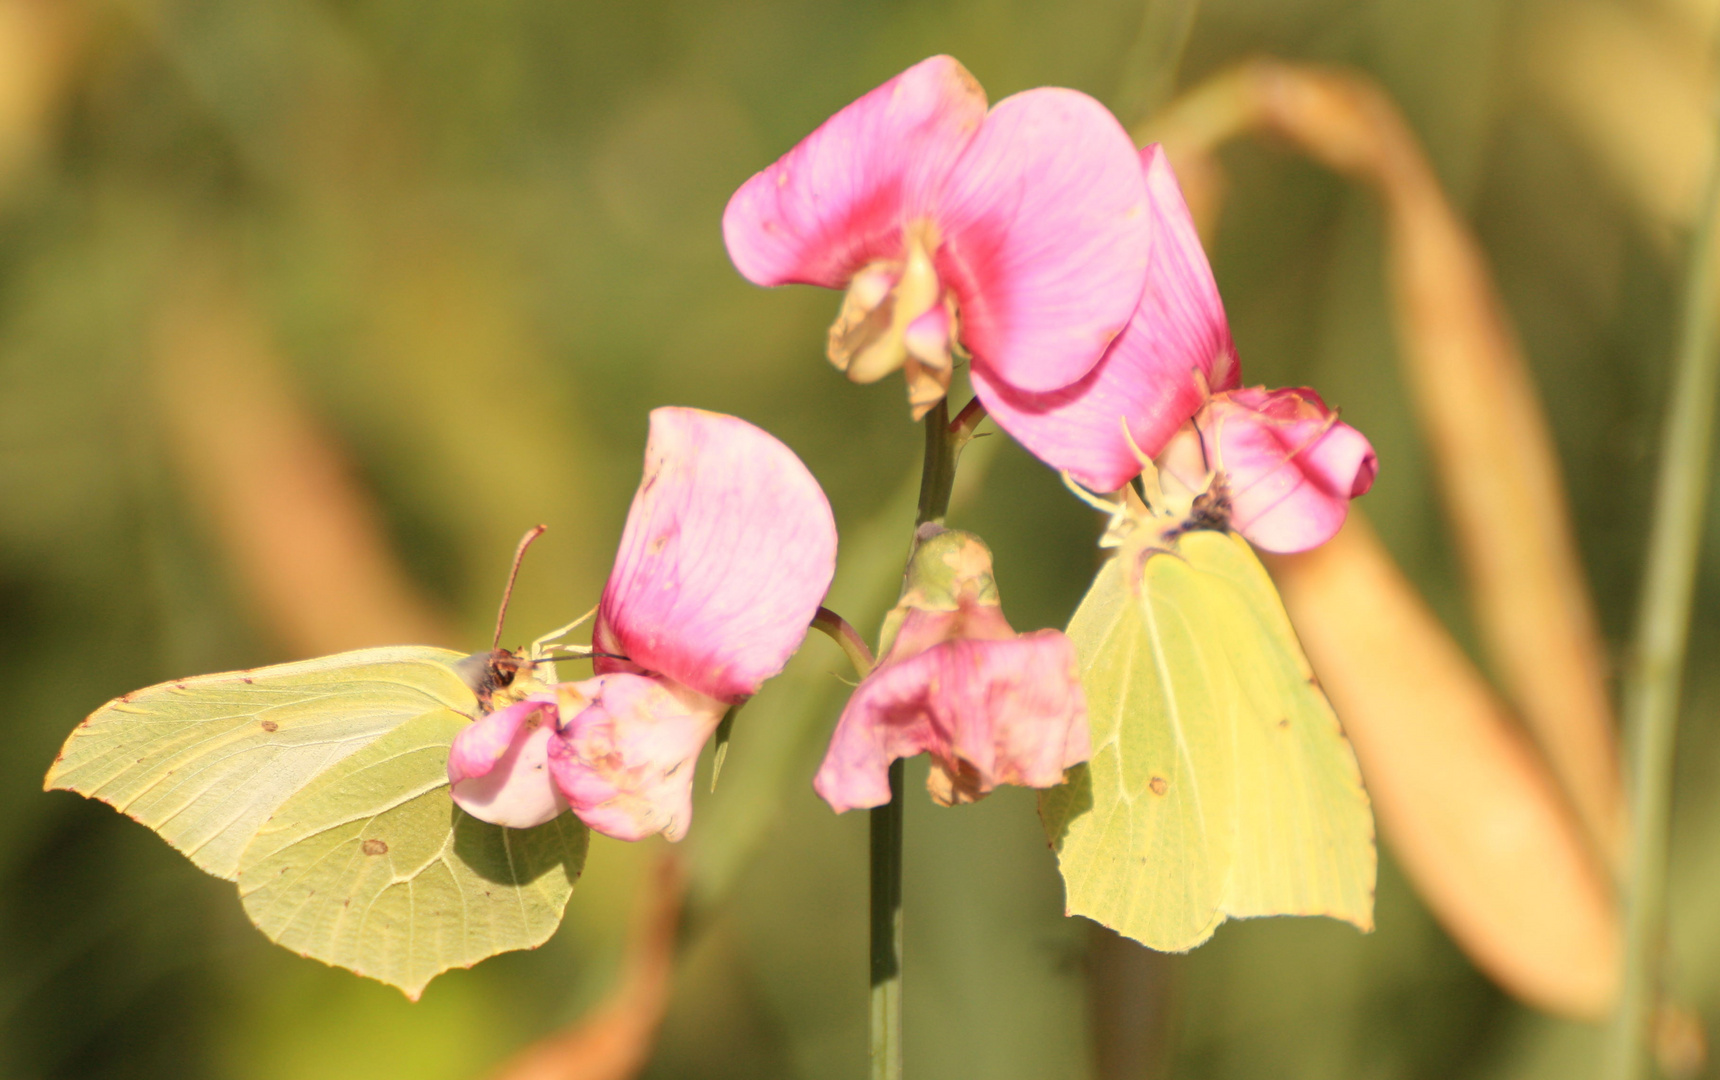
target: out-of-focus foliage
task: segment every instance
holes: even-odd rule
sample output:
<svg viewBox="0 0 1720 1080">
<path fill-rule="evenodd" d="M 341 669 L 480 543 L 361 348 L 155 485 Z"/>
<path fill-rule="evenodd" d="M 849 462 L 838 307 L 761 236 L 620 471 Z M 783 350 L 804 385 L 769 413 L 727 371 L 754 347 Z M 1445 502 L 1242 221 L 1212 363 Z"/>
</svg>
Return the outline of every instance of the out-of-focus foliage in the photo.
<svg viewBox="0 0 1720 1080">
<path fill-rule="evenodd" d="M 594 603 L 636 479 L 649 407 L 678 403 L 736 412 L 800 451 L 831 496 L 845 544 L 834 604 L 870 634 L 894 591 L 913 506 L 901 493 L 921 445 L 895 387 L 852 387 L 821 359 L 830 294 L 751 289 L 727 266 L 717 225 L 727 194 L 835 109 L 925 54 L 955 53 L 995 95 L 1047 83 L 1144 104 L 1163 92 L 1141 26 L 1177 33 L 1177 12 L 1131 0 L 929 2 L 433 0 L 0 0 L 0 665 L 11 689 L 0 768 L 0 1077 L 476 1077 L 600 999 L 614 978 L 629 917 L 657 846 L 595 841 L 564 927 L 547 946 L 439 978 L 421 1001 L 285 953 L 253 931 L 226 885 L 107 808 L 39 787 L 69 729 L 106 698 L 166 678 L 390 642 L 482 648 L 515 538 L 534 522 L 552 526 L 527 561 L 508 626 L 517 645 Z M 1394 95 L 1490 259 L 1547 403 L 1605 633 L 1616 644 L 1628 635 L 1673 324 L 1680 238 L 1710 148 L 1681 121 L 1705 107 L 1712 4 L 1696 0 L 1207 0 L 1193 19 L 1177 86 L 1253 52 L 1358 65 Z M 1188 957 L 1145 958 L 1069 919 L 1029 794 L 1006 790 L 973 807 L 939 811 L 917 793 L 924 766 L 910 770 L 906 866 L 908 1067 L 917 1075 L 1083 1076 L 1095 1040 L 1109 1077 L 1570 1077 L 1590 1068 L 1594 1034 L 1513 1005 L 1479 976 L 1435 926 L 1384 852 L 1373 936 L 1324 919 L 1233 923 Z M 843 692 L 840 654 L 817 641 L 740 716 L 719 790 L 696 797 L 685 948 L 650 1076 L 862 1076 L 865 1045 L 865 818 L 831 816 L 808 784 Z M 1465 644 L 1474 638 L 1394 352 L 1380 215 L 1370 195 L 1271 145 L 1225 151 L 1228 183 L 1212 256 L 1250 383 L 1315 386 L 1376 444 L 1383 469 L 1366 505 L 1386 544 Z M 1720 503 L 1715 504 L 1692 647 L 1675 822 L 1671 943 L 1678 992 L 1711 1024 L 1720 1014 L 1720 664 Z M 992 544 L 1011 622 L 1024 629 L 1065 623 L 1096 568 L 1095 519 L 1006 437 L 989 436 L 990 470 L 951 520 Z"/>
</svg>

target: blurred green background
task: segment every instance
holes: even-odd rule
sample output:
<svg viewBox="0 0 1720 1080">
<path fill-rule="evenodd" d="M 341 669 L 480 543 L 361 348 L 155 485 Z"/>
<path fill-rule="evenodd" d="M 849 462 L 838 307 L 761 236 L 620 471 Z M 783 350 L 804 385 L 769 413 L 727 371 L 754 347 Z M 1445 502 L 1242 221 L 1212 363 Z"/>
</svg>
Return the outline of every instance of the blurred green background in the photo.
<svg viewBox="0 0 1720 1080">
<path fill-rule="evenodd" d="M 1583 553 L 1615 656 L 1629 634 L 1687 223 L 1707 157 L 1713 0 L 1205 0 L 1176 73 L 1156 67 L 1184 5 L 1134 0 L 865 2 L 810 0 L 0 0 L 0 669 L 11 691 L 0 758 L 0 1077 L 471 1078 L 590 1007 L 612 982 L 643 872 L 659 847 L 598 839 L 563 928 L 546 947 L 440 977 L 421 1000 L 287 954 L 249 927 L 233 891 L 109 808 L 39 786 L 57 747 L 79 719 L 110 696 L 168 678 L 415 636 L 483 648 L 514 540 L 533 522 L 551 526 L 527 562 L 509 625 L 517 644 L 594 604 L 638 473 L 648 408 L 681 403 L 741 414 L 794 446 L 826 486 L 844 536 L 836 605 L 871 634 L 892 593 L 912 516 L 903 494 L 921 445 L 897 383 L 852 387 L 821 358 L 834 294 L 753 289 L 728 266 L 718 224 L 728 194 L 840 106 L 926 54 L 956 54 L 996 98 L 1036 84 L 1071 85 L 1132 111 L 1252 53 L 1355 65 L 1395 96 L 1482 242 L 1541 384 L 1569 480 Z M 1317 919 L 1230 924 L 1191 956 L 1149 957 L 1061 915 L 1061 887 L 1027 793 L 1011 788 L 972 808 L 936 811 L 917 789 L 907 806 L 907 1065 L 912 1076 L 1094 1077 L 1093 1037 L 1144 1047 L 1132 1077 L 1563 1077 L 1590 1071 L 1597 1033 L 1530 1013 L 1484 981 L 1432 921 L 1384 853 L 1376 934 Z M 829 814 L 808 783 L 844 691 L 835 649 L 816 643 L 744 713 L 717 793 L 700 784 L 688 855 L 696 915 L 649 1077 L 858 1077 L 865 1073 L 866 820 Z M 1377 445 L 1382 473 L 1366 505 L 1394 553 L 1462 642 L 1474 639 L 1397 368 L 1374 199 L 1280 148 L 1254 143 L 1225 150 L 1229 184 L 1212 257 L 1250 384 L 1314 385 Z M 1713 1027 L 1720 1001 L 1720 527 L 1713 527 L 1697 601 L 1674 833 L 1672 952 L 1678 993 Z M 988 440 L 954 520 L 993 543 L 1008 615 L 1019 629 L 1064 624 L 1092 573 L 1097 523 L 1042 466 L 1000 435 Z M 319 505 L 356 532 L 313 534 Z"/>
</svg>

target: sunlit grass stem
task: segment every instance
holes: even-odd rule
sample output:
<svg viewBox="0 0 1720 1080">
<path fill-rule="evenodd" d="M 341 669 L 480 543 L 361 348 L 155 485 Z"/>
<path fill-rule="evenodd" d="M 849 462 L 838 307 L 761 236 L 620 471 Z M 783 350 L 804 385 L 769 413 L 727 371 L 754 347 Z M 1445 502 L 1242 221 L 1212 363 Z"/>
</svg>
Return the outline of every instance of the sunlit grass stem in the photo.
<svg viewBox="0 0 1720 1080">
<path fill-rule="evenodd" d="M 1634 653 L 1623 695 L 1623 720 L 1630 750 L 1632 835 L 1622 898 L 1626 923 L 1624 975 L 1616 1014 L 1602 1063 L 1602 1080 L 1634 1080 L 1645 1075 L 1649 1035 L 1662 986 L 1669 826 L 1676 724 L 1704 515 L 1720 360 L 1715 341 L 1717 288 L 1716 218 L 1720 215 L 1720 162 L 1713 163 L 1690 252 L 1682 315 L 1683 322 L 1657 481 Z"/>
</svg>

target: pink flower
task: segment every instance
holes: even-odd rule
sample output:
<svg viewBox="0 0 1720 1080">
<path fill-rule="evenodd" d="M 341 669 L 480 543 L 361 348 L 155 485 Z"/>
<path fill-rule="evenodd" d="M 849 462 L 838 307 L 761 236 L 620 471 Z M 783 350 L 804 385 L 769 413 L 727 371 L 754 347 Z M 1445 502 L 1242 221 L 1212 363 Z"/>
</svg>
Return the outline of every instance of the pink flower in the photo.
<svg viewBox="0 0 1720 1080">
<path fill-rule="evenodd" d="M 927 788 L 942 806 L 975 801 L 1003 783 L 1042 788 L 1061 783 L 1065 769 L 1090 757 L 1084 698 L 1076 677 L 1077 657 L 1069 639 L 1054 629 L 1018 636 L 1003 618 L 991 569 L 991 554 L 977 536 L 946 530 L 922 537 L 910 568 L 907 589 L 885 624 L 886 648 L 876 668 L 861 682 L 844 710 L 813 786 L 837 812 L 889 803 L 888 769 L 892 761 L 928 751 L 933 759 Z"/>
<path fill-rule="evenodd" d="M 524 686 L 522 699 L 483 716 L 456 737 L 448 762 L 454 801 L 482 820 L 513 827 L 541 824 L 568 807 L 596 830 L 629 841 L 662 832 L 672 841 L 684 835 L 690 818 L 693 769 L 698 753 L 729 707 L 756 693 L 763 681 L 778 673 L 798 646 L 835 572 L 836 533 L 829 507 L 816 482 L 792 451 L 768 434 L 737 418 L 681 407 L 653 411 L 643 480 L 634 499 L 592 634 L 595 649 L 627 658 L 596 658 L 596 676 L 580 682 Z"/>
<path fill-rule="evenodd" d="M 945 395 L 957 341 L 991 382 L 1033 394 L 1056 390 L 1083 378 L 1130 319 L 1145 282 L 1150 233 L 1145 188 L 1132 143 L 1116 119 L 1090 97 L 1069 89 L 1039 88 L 1009 97 L 988 112 L 984 91 L 955 59 L 938 55 L 916 65 L 841 110 L 777 162 L 748 181 L 734 194 L 724 214 L 724 237 L 740 273 L 759 285 L 801 283 L 848 290 L 829 339 L 829 358 L 856 382 L 868 383 L 902 367 L 916 418 Z"/>
<path fill-rule="evenodd" d="M 1159 467 L 1193 490 L 1200 490 L 1212 474 L 1222 474 L 1230 501 L 1230 525 L 1254 545 L 1268 551 L 1286 553 L 1311 549 L 1332 538 L 1345 519 L 1349 501 L 1368 491 L 1378 471 L 1377 459 L 1367 439 L 1336 416 L 1313 390 L 1252 387 L 1215 394 L 1189 424 L 1173 438 L 1158 461 Z"/>
<path fill-rule="evenodd" d="M 1146 287 L 1127 327 L 1086 376 L 1057 390 L 1034 393 L 995 378 L 991 371 L 976 362 L 971 373 L 976 393 L 995 421 L 1041 460 L 1095 491 L 1107 492 L 1120 488 L 1142 470 L 1136 447 L 1151 458 L 1202 405 L 1210 391 L 1229 389 L 1237 384 L 1239 368 L 1222 302 L 1189 211 L 1163 150 L 1156 143 L 1139 152 L 1147 187 L 1152 231 Z"/>
<path fill-rule="evenodd" d="M 1229 494 L 1232 526 L 1258 547 L 1277 552 L 1303 551 L 1329 540 L 1346 517 L 1348 501 L 1369 490 L 1378 465 L 1366 437 L 1340 421 L 1312 390 L 1237 389 L 1240 370 L 1222 302 L 1191 217 L 1162 149 L 1154 144 L 1141 151 L 1154 227 L 1147 286 L 1128 326 L 1090 373 L 1070 386 L 1047 393 L 1026 393 L 995 380 L 977 364 L 973 371 L 974 388 L 991 416 L 1036 456 L 1094 491 L 1116 491 L 1142 471 L 1144 454 L 1196 492 L 1212 478 L 1221 476 Z"/>
</svg>

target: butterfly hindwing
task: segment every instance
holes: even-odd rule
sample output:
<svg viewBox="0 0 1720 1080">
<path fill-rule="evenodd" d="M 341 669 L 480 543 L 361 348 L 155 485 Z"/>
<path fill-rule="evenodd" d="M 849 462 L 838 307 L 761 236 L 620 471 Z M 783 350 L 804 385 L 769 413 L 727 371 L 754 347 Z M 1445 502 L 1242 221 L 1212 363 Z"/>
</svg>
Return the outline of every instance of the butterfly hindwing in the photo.
<svg viewBox="0 0 1720 1080">
<path fill-rule="evenodd" d="M 415 999 L 431 978 L 450 968 L 468 966 L 498 951 L 539 946 L 555 931 L 584 862 L 588 830 L 569 814 L 530 829 L 510 829 L 477 820 L 453 804 L 446 781 L 447 748 L 466 718 L 442 709 L 416 716 L 329 769 L 284 803 L 246 849 L 237 881 L 247 913 L 266 934 L 285 947 L 396 985 Z"/>
</svg>

